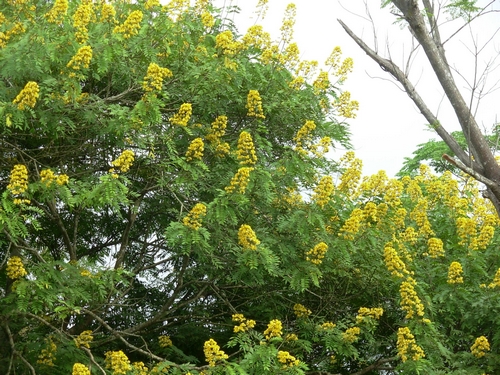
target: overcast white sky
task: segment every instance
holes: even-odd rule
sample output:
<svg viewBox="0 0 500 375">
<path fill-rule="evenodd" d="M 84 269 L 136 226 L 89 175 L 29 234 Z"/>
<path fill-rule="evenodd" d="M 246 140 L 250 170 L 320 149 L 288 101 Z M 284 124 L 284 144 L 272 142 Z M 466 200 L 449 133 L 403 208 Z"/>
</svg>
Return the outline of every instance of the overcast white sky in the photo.
<svg viewBox="0 0 500 375">
<path fill-rule="evenodd" d="M 357 35 L 362 37 L 370 46 L 374 47 L 374 30 L 376 30 L 379 54 L 387 56 L 387 49 L 390 48 L 393 60 L 403 66 L 412 44 L 408 32 L 399 25 L 394 25 L 395 17 L 386 9 L 380 9 L 380 0 L 368 0 L 370 12 L 376 28 L 368 21 L 364 0 L 270 0 L 266 19 L 258 21 L 275 39 L 279 39 L 279 30 L 286 6 L 291 2 L 295 3 L 297 11 L 294 39 L 298 44 L 303 59 L 324 62 L 336 45 L 342 48 L 344 57 L 353 57 L 355 69 L 343 86 L 361 103 L 357 118 L 349 120 L 353 136 L 352 140 L 356 153 L 363 161 L 363 171 L 366 176 L 384 168 L 391 177 L 398 172 L 402 165 L 405 156 L 411 156 L 417 145 L 438 136 L 426 129 L 426 122 L 408 96 L 395 85 L 390 76 L 359 49 L 336 21 L 340 17 Z M 470 78 L 474 76 L 474 59 L 467 46 L 471 46 L 471 36 L 478 38 L 479 48 L 493 37 L 493 41 L 479 56 L 478 61 L 482 64 L 496 57 L 500 50 L 500 34 L 492 36 L 500 23 L 499 13 L 483 17 L 471 31 L 467 27 L 445 46 L 450 64 L 457 67 L 459 73 Z M 410 75 L 419 92 L 449 132 L 458 130 L 459 126 L 443 96 L 428 64 L 423 57 L 423 53 L 420 49 L 412 64 Z M 246 32 L 247 28 L 255 23 L 254 10 L 258 0 L 215 0 L 215 4 L 219 6 L 226 4 L 238 5 L 242 11 L 234 20 L 241 34 Z M 496 109 L 500 103 L 500 91 L 494 91 L 483 99 L 477 117 L 481 125 L 489 130 L 496 121 Z M 500 80 L 500 56 L 492 63 L 498 68 L 488 76 L 487 90 Z M 459 26 L 457 22 L 449 23 L 444 24 L 444 37 Z M 497 0 L 493 6 L 500 10 L 500 5 Z M 463 81 L 459 83 L 466 89 L 466 85 Z M 441 20 L 445 21 L 444 14 Z"/>
</svg>

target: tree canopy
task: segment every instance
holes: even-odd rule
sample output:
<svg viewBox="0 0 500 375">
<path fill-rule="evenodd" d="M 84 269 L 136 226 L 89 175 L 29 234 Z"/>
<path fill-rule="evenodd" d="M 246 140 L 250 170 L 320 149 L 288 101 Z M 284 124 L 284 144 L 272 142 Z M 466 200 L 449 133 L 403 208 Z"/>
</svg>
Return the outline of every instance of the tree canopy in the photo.
<svg viewBox="0 0 500 375">
<path fill-rule="evenodd" d="M 350 147 L 347 119 L 354 116 L 358 104 L 341 87 L 353 64 L 336 46 L 322 71 L 314 61 L 300 61 L 298 48 L 292 39 L 295 6 L 286 9 L 279 41 L 274 41 L 257 25 L 241 35 L 229 18 L 233 8 L 216 9 L 209 1 L 172 1 L 165 5 L 153 0 L 134 2 L 8 0 L 1 7 L 0 104 L 2 192 L 0 214 L 0 372 L 5 374 L 142 375 L 167 374 L 371 374 L 381 373 L 482 374 L 500 367 L 498 325 L 500 274 L 498 219 L 493 205 L 480 196 L 476 182 L 463 176 L 458 180 L 448 172 L 437 176 L 424 164 L 413 177 L 390 178 L 383 172 L 362 178 L 362 163 L 351 150 L 337 161 L 325 157 L 332 146 Z"/>
</svg>

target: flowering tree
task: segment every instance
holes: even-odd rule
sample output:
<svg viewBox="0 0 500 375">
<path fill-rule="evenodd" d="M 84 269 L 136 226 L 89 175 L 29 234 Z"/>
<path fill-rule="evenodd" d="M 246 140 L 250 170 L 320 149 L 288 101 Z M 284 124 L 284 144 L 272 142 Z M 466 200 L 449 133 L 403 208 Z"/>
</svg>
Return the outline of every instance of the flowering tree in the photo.
<svg viewBox="0 0 500 375">
<path fill-rule="evenodd" d="M 496 312 L 499 281 L 495 210 L 479 196 L 474 182 L 459 183 L 448 174 L 436 176 L 423 166 L 416 178 L 388 179 L 383 172 L 361 180 L 361 161 L 350 151 L 336 163 L 323 157 L 334 143 L 348 146 L 348 132 L 342 118 L 353 116 L 357 103 L 333 87 L 343 81 L 353 63 L 336 48 L 328 61 L 330 72 L 315 71 L 316 62 L 298 61 L 299 49 L 291 40 L 295 7 L 287 7 L 279 43 L 255 25 L 242 35 L 207 1 L 173 1 L 164 6 L 150 0 L 140 3 L 76 1 L 35 2 L 11 0 L 1 7 L 2 65 L 0 87 L 2 173 L 1 221 L 0 372 L 7 374 L 285 374 L 364 374 L 380 372 L 482 373 L 499 367 Z"/>
</svg>

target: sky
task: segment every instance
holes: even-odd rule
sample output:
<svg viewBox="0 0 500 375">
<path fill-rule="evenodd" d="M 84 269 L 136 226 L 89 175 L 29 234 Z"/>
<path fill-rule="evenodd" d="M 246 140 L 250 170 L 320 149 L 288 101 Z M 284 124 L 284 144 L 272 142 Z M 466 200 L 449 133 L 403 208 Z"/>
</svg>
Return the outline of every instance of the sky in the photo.
<svg viewBox="0 0 500 375">
<path fill-rule="evenodd" d="M 391 14 L 388 8 L 380 9 L 380 1 L 368 0 L 369 6 L 362 0 L 294 0 L 297 10 L 294 38 L 299 47 L 302 59 L 324 62 L 335 46 L 340 46 L 344 57 L 353 57 L 355 68 L 341 88 L 351 92 L 351 97 L 361 103 L 356 119 L 348 119 L 352 136 L 351 140 L 356 154 L 363 162 L 363 174 L 370 175 L 384 169 L 392 177 L 401 169 L 405 157 L 409 157 L 418 145 L 432 139 L 438 139 L 437 135 L 426 127 L 426 121 L 408 96 L 395 83 L 389 74 L 385 72 L 363 52 L 345 32 L 336 19 L 340 19 L 373 48 L 376 44 L 379 54 L 385 57 L 389 56 L 402 67 L 406 65 L 406 60 L 412 47 L 410 33 L 399 24 L 395 24 L 396 17 Z M 475 60 L 481 67 L 488 63 L 497 69 L 490 72 L 483 92 L 492 91 L 481 100 L 477 116 L 479 124 L 489 130 L 497 121 L 495 110 L 500 100 L 500 91 L 494 91 L 500 78 L 500 33 L 494 34 L 500 24 L 500 15 L 496 13 L 484 17 L 471 28 L 465 28 L 445 45 L 449 63 L 457 69 L 458 84 L 469 100 L 470 96 L 467 82 L 459 77 L 464 76 L 470 82 L 482 72 L 480 68 L 475 76 Z M 420 94 L 440 120 L 442 125 L 450 132 L 461 129 L 442 93 L 422 50 L 418 48 L 411 59 L 410 77 Z M 291 0 L 269 0 L 269 7 L 265 19 L 257 21 L 254 13 L 257 0 L 214 0 L 217 6 L 232 4 L 241 7 L 241 12 L 233 18 L 240 33 L 244 34 L 249 26 L 260 23 L 277 41 L 285 9 Z M 451 22 L 443 14 L 440 18 L 444 39 L 456 31 L 462 23 L 458 20 Z M 477 60 L 471 51 L 474 47 L 473 39 L 481 51 Z M 339 157 L 346 151 L 339 149 L 332 157 Z M 500 10 L 500 2 L 496 1 L 492 6 Z"/>
</svg>

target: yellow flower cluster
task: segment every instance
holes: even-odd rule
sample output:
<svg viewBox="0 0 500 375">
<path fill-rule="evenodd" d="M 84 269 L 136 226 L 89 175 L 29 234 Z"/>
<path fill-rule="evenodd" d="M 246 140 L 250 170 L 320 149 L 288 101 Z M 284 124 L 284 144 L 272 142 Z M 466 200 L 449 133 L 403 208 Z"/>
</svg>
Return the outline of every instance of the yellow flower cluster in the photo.
<svg viewBox="0 0 500 375">
<path fill-rule="evenodd" d="M 164 68 L 155 63 L 150 63 L 147 70 L 147 73 L 142 83 L 142 86 L 145 91 L 148 92 L 155 90 L 161 90 L 164 78 L 170 78 L 174 75 L 168 68 Z"/>
<path fill-rule="evenodd" d="M 249 48 L 254 47 L 258 49 L 262 49 L 269 48 L 271 44 L 271 39 L 270 34 L 264 31 L 262 25 L 254 25 L 249 27 L 247 31 L 242 40 L 242 43 L 245 48 Z"/>
<path fill-rule="evenodd" d="M 334 190 L 333 180 L 331 176 L 323 176 L 315 189 L 313 194 L 312 199 L 316 204 L 322 208 L 330 201 L 330 198 Z"/>
<path fill-rule="evenodd" d="M 355 236 L 359 231 L 362 223 L 365 218 L 364 210 L 357 208 L 351 212 L 350 217 L 345 221 L 338 234 L 340 236 L 348 240 L 354 240 Z"/>
<path fill-rule="evenodd" d="M 105 362 L 106 368 L 112 370 L 113 375 L 124 375 L 132 369 L 130 361 L 126 355 L 121 351 L 109 351 L 105 353 Z"/>
<path fill-rule="evenodd" d="M 172 346 L 173 344 L 171 339 L 170 336 L 164 335 L 160 335 L 158 339 L 160 347 L 165 348 Z"/>
<path fill-rule="evenodd" d="M 499 268 L 496 273 L 494 277 L 494 278 L 493 282 L 488 285 L 489 288 L 493 288 L 500 287 L 500 268 Z"/>
<path fill-rule="evenodd" d="M 182 126 L 187 126 L 192 114 L 192 105 L 189 103 L 184 103 L 180 106 L 179 110 L 173 117 L 169 118 L 169 120 L 172 124 Z"/>
<path fill-rule="evenodd" d="M 328 72 L 324 71 L 321 71 L 316 79 L 313 83 L 313 87 L 316 94 L 324 92 L 330 87 L 330 84 Z"/>
<path fill-rule="evenodd" d="M 486 248 L 491 242 L 493 238 L 495 231 L 494 227 L 491 225 L 483 225 L 481 229 L 477 238 L 477 245 L 478 249 L 486 249 Z"/>
<path fill-rule="evenodd" d="M 280 320 L 274 319 L 275 320 L 271 320 L 267 327 L 267 328 L 264 332 L 264 334 L 267 340 L 268 340 L 274 337 L 281 337 L 282 333 L 282 324 Z"/>
<path fill-rule="evenodd" d="M 262 102 L 262 100 L 258 91 L 256 90 L 250 90 L 247 97 L 247 103 L 246 107 L 248 110 L 247 116 L 252 117 L 260 118 L 264 119 L 265 117 L 263 113 Z"/>
<path fill-rule="evenodd" d="M 353 71 L 353 59 L 349 57 L 345 59 L 344 59 L 342 63 L 335 72 L 335 75 L 339 77 L 339 81 L 342 82 L 347 78 L 347 74 Z"/>
<path fill-rule="evenodd" d="M 323 330 L 331 330 L 335 328 L 336 326 L 337 325 L 332 322 L 326 322 L 322 324 L 321 323 L 320 328 Z"/>
<path fill-rule="evenodd" d="M 312 312 L 304 306 L 301 304 L 296 304 L 293 306 L 294 314 L 295 314 L 297 318 L 307 318 Z"/>
<path fill-rule="evenodd" d="M 137 362 L 132 363 L 132 367 L 134 371 L 134 374 L 139 375 L 149 375 L 149 370 L 147 366 L 141 361 Z"/>
<path fill-rule="evenodd" d="M 214 367 L 217 361 L 224 360 L 228 358 L 228 355 L 223 352 L 217 344 L 215 340 L 211 339 L 210 339 L 204 343 L 204 352 L 206 360 L 209 364 L 210 367 Z"/>
<path fill-rule="evenodd" d="M 73 16 L 73 25 L 76 30 L 75 36 L 78 43 L 82 44 L 86 42 L 88 38 L 88 29 L 87 27 L 91 20 L 92 16 L 94 16 L 93 5 L 92 1 L 82 1 L 75 12 Z"/>
<path fill-rule="evenodd" d="M 54 181 L 59 185 L 61 186 L 66 184 L 69 182 L 69 178 L 66 174 L 62 174 L 56 175 L 52 170 L 48 169 L 43 169 L 40 173 L 41 182 L 45 184 L 46 186 L 50 186 Z"/>
<path fill-rule="evenodd" d="M 355 100 L 351 100 L 351 95 L 349 91 L 345 91 L 340 94 L 338 98 L 333 104 L 336 109 L 339 116 L 347 118 L 356 118 L 356 112 L 359 108 L 359 102 Z"/>
<path fill-rule="evenodd" d="M 138 34 L 143 17 L 143 13 L 137 9 L 130 14 L 122 25 L 119 25 L 114 28 L 113 33 L 121 33 L 125 39 L 127 39 L 133 36 Z"/>
<path fill-rule="evenodd" d="M 241 167 L 233 177 L 230 182 L 229 186 L 225 187 L 225 192 L 232 193 L 237 187 L 240 194 L 244 194 L 247 186 L 250 180 L 250 172 L 255 169 L 252 167 Z"/>
<path fill-rule="evenodd" d="M 350 328 L 349 328 L 344 332 L 342 334 L 342 338 L 345 342 L 352 343 L 353 343 L 359 339 L 360 332 L 360 328 L 355 326 Z"/>
<path fill-rule="evenodd" d="M 204 148 L 204 143 L 202 139 L 198 137 L 191 142 L 186 152 L 186 161 L 199 160 L 201 160 L 203 156 Z"/>
<path fill-rule="evenodd" d="M 207 11 L 208 12 L 203 12 L 201 15 L 201 19 L 202 23 L 205 27 L 209 29 L 213 27 L 215 23 L 215 20 L 211 13 Z"/>
<path fill-rule="evenodd" d="M 73 366 L 72 375 L 91 375 L 91 373 L 88 367 L 80 363 L 75 363 Z"/>
<path fill-rule="evenodd" d="M 234 37 L 231 31 L 227 30 L 218 34 L 215 39 L 215 43 L 216 43 L 215 47 L 221 50 L 223 54 L 231 56 L 236 54 L 241 47 L 240 43 L 234 40 Z"/>
<path fill-rule="evenodd" d="M 76 347 L 79 348 L 81 347 L 90 348 L 90 343 L 92 342 L 93 338 L 92 331 L 90 330 L 85 330 L 77 337 L 74 340 Z"/>
<path fill-rule="evenodd" d="M 428 253 L 431 258 L 435 258 L 439 257 L 444 256 L 444 254 L 443 243 L 441 239 L 432 237 L 428 241 Z"/>
<path fill-rule="evenodd" d="M 188 215 L 183 218 L 183 224 L 186 226 L 195 230 L 198 230 L 202 225 L 202 219 L 206 214 L 206 206 L 202 203 L 197 203 L 191 210 L 188 214 Z"/>
<path fill-rule="evenodd" d="M 473 250 L 477 250 L 477 242 L 476 237 L 477 233 L 476 224 L 475 220 L 473 218 L 465 217 L 460 217 L 456 219 L 457 234 L 460 239 L 459 244 L 462 245 L 466 245 L 469 241 L 469 247 Z"/>
<path fill-rule="evenodd" d="M 286 335 L 285 338 L 286 341 L 296 341 L 298 340 L 298 336 L 297 335 L 293 333 L 290 333 Z"/>
<path fill-rule="evenodd" d="M 116 14 L 116 11 L 113 5 L 108 3 L 102 2 L 100 13 L 101 13 L 100 22 L 103 22 L 108 20 L 113 21 Z"/>
<path fill-rule="evenodd" d="M 427 213 L 428 207 L 428 202 L 427 198 L 420 198 L 414 208 L 410 214 L 410 218 L 415 221 L 419 229 L 420 234 L 424 236 L 429 236 L 434 235 L 434 233 L 429 222 Z"/>
<path fill-rule="evenodd" d="M 285 46 L 289 44 L 293 37 L 293 30 L 295 23 L 296 12 L 296 8 L 295 4 L 291 3 L 286 7 L 285 13 L 282 24 L 280 28 L 281 34 L 281 39 L 280 44 L 281 42 Z"/>
<path fill-rule="evenodd" d="M 490 346 L 488 340 L 485 336 L 481 336 L 477 338 L 476 339 L 474 343 L 470 348 L 471 352 L 474 356 L 478 358 L 482 358 L 485 355 L 487 351 L 490 351 Z"/>
<path fill-rule="evenodd" d="M 348 151 L 345 155 L 341 157 L 340 162 L 345 169 L 343 173 L 340 178 L 340 183 L 337 189 L 347 194 L 352 194 L 356 189 L 358 185 L 361 178 L 362 170 L 362 161 L 356 157 L 354 151 Z"/>
<path fill-rule="evenodd" d="M 414 288 L 417 283 L 413 278 L 409 277 L 404 281 L 400 284 L 401 305 L 402 309 L 407 312 L 405 319 L 409 319 L 416 316 L 420 317 L 424 317 L 424 307 Z"/>
<path fill-rule="evenodd" d="M 234 333 L 243 332 L 245 332 L 252 328 L 254 328 L 256 323 L 255 320 L 246 319 L 243 315 L 244 314 L 233 314 L 231 319 L 235 322 L 240 323 L 240 324 L 234 327 Z"/>
<path fill-rule="evenodd" d="M 245 249 L 256 250 L 258 245 L 260 244 L 260 242 L 257 238 L 255 233 L 249 225 L 245 224 L 244 224 L 240 226 L 238 233 L 238 241 L 241 246 Z"/>
<path fill-rule="evenodd" d="M 303 149 L 311 145 L 312 133 L 316 127 L 316 124 L 311 120 L 307 120 L 303 126 L 299 129 L 296 135 L 293 140 L 296 144 L 296 149 L 301 155 L 305 155 L 308 153 Z"/>
<path fill-rule="evenodd" d="M 211 124 L 211 128 L 209 133 L 207 134 L 206 139 L 211 143 L 215 145 L 216 152 L 216 156 L 223 157 L 229 153 L 230 149 L 229 144 L 225 142 L 221 142 L 220 138 L 225 135 L 225 130 L 227 126 L 227 117 L 223 115 L 217 117 L 213 123 Z"/>
<path fill-rule="evenodd" d="M 53 6 L 50 11 L 45 14 L 46 19 L 49 23 L 53 23 L 60 24 L 64 20 L 64 16 L 67 14 L 68 8 L 68 0 L 56 0 Z"/>
<path fill-rule="evenodd" d="M 43 349 L 42 350 L 39 356 L 38 355 L 37 363 L 47 365 L 45 366 L 53 367 L 54 365 L 54 361 L 56 360 L 55 356 L 56 350 L 57 352 L 57 347 L 52 337 L 49 337 L 45 340 L 47 344 L 47 347 Z"/>
<path fill-rule="evenodd" d="M 25 86 L 19 93 L 13 101 L 13 104 L 17 104 L 17 108 L 20 110 L 24 110 L 27 106 L 33 109 L 39 96 L 39 87 L 37 83 L 33 81 L 29 81 Z"/>
<path fill-rule="evenodd" d="M 83 67 L 85 69 L 89 68 L 92 57 L 92 48 L 89 46 L 81 46 L 77 52 L 68 63 L 67 67 L 76 71 L 80 71 Z M 74 71 L 69 74 L 70 77 L 76 77 L 77 75 Z"/>
<path fill-rule="evenodd" d="M 455 261 L 450 264 L 448 272 L 448 277 L 447 282 L 450 284 L 458 284 L 463 283 L 463 270 L 461 264 Z"/>
<path fill-rule="evenodd" d="M 283 364 L 282 369 L 286 369 L 288 367 L 298 366 L 301 362 L 298 360 L 287 351 L 278 351 L 277 357 L 279 362 Z"/>
<path fill-rule="evenodd" d="M 361 307 L 358 311 L 358 313 L 356 317 L 356 323 L 358 324 L 364 321 L 365 317 L 373 318 L 378 320 L 383 314 L 383 308 L 371 308 Z"/>
<path fill-rule="evenodd" d="M 376 223 L 378 220 L 378 210 L 377 205 L 373 202 L 367 202 L 364 207 L 363 209 L 364 213 L 364 217 L 365 219 L 371 221 L 369 222 Z"/>
<path fill-rule="evenodd" d="M 135 156 L 134 152 L 130 150 L 124 150 L 119 157 L 112 162 L 113 167 L 120 169 L 119 170 L 124 173 L 127 172 L 130 168 L 134 160 Z M 114 173 L 116 169 L 112 168 L 109 173 Z"/>
<path fill-rule="evenodd" d="M 408 226 L 405 230 L 405 231 L 400 233 L 399 236 L 402 240 L 407 242 L 413 245 L 417 243 L 418 237 L 418 232 L 414 229 L 416 228 Z M 406 209 L 402 208 L 397 211 L 400 212 L 402 216 L 403 220 L 403 227 L 404 225 L 404 217 L 405 215 L 406 217 Z M 404 215 L 403 217 L 403 212 L 404 210 Z"/>
<path fill-rule="evenodd" d="M 145 6 L 145 9 L 149 10 L 155 7 L 157 7 L 161 5 L 160 1 L 158 0 L 147 0 L 144 6 Z"/>
<path fill-rule="evenodd" d="M 308 261 L 316 265 L 317 265 L 321 264 L 324 257 L 328 249 L 328 245 L 324 242 L 320 242 L 307 252 L 306 253 L 306 261 Z"/>
<path fill-rule="evenodd" d="M 410 358 L 415 361 L 417 361 L 425 356 L 423 349 L 417 344 L 413 335 L 408 327 L 402 327 L 398 329 L 397 340 L 397 346 L 398 354 L 403 362 L 405 362 Z"/>
<path fill-rule="evenodd" d="M 7 273 L 7 277 L 14 280 L 18 279 L 27 275 L 27 271 L 25 269 L 22 261 L 20 257 L 18 256 L 11 256 L 7 262 L 6 273 Z"/>
<path fill-rule="evenodd" d="M 249 132 L 243 131 L 240 134 L 237 147 L 237 158 L 239 161 L 240 165 L 249 165 L 251 166 L 256 164 L 257 158 L 253 142 L 252 137 Z"/>
<path fill-rule="evenodd" d="M 317 144 L 311 145 L 311 150 L 314 155 L 318 157 L 322 157 L 327 153 L 329 152 L 329 149 L 332 144 L 332 140 L 330 137 L 326 136 L 322 138 L 321 138 Z"/>
<path fill-rule="evenodd" d="M 15 195 L 24 193 L 28 187 L 28 172 L 26 166 L 20 164 L 16 164 L 11 171 L 10 176 L 10 182 L 7 187 L 11 192 L 11 193 Z"/>
</svg>

